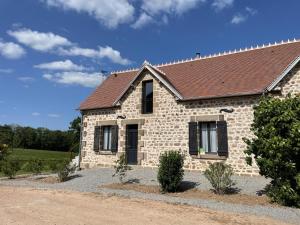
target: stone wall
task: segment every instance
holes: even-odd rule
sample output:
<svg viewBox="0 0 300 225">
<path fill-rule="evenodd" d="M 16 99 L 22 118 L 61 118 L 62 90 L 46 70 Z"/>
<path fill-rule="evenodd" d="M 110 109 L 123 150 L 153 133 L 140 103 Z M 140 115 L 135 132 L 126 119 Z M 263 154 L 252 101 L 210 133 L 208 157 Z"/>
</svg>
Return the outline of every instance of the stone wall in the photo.
<svg viewBox="0 0 300 225">
<path fill-rule="evenodd" d="M 107 166 L 112 166 L 120 153 L 125 152 L 125 134 L 126 124 L 131 123 L 139 124 L 139 135 L 138 160 L 140 165 L 150 167 L 154 167 L 158 165 L 159 156 L 162 152 L 172 150 L 178 150 L 182 152 L 186 155 L 185 164 L 185 169 L 204 171 L 210 163 L 217 161 L 224 161 L 232 166 L 236 174 L 251 175 L 258 175 L 258 169 L 256 165 L 250 166 L 246 165 L 244 151 L 246 146 L 242 139 L 244 137 L 251 138 L 250 126 L 253 120 L 253 105 L 258 103 L 259 96 L 248 96 L 196 101 L 186 102 L 180 102 L 176 101 L 174 96 L 160 83 L 149 74 L 147 73 L 142 75 L 135 85 L 121 101 L 121 107 L 114 109 L 93 110 L 84 112 L 83 121 L 86 126 L 83 128 L 84 134 L 82 138 L 83 143 L 82 150 L 82 167 Z M 228 158 L 214 157 L 210 157 L 204 156 L 202 159 L 191 157 L 188 152 L 188 123 L 196 117 L 200 118 L 208 115 L 220 116 L 227 121 L 228 129 L 228 137 L 229 153 Z M 101 121 L 108 121 L 116 121 L 119 127 L 119 146 L 117 154 L 108 154 L 103 152 L 97 153 L 93 152 L 94 132 L 94 126 Z M 148 80 L 153 78 L 153 90 L 154 106 L 152 114 L 141 114 L 141 107 L 142 85 L 141 80 Z M 283 86 L 284 93 L 289 91 L 287 90 L 299 91 L 300 87 L 300 74 L 298 69 L 295 73 L 298 77 L 292 76 Z M 219 112 L 222 108 L 233 109 L 233 113 Z M 126 119 L 117 119 L 118 115 L 126 116 Z M 295 88 L 295 84 L 299 85 Z"/>
</svg>

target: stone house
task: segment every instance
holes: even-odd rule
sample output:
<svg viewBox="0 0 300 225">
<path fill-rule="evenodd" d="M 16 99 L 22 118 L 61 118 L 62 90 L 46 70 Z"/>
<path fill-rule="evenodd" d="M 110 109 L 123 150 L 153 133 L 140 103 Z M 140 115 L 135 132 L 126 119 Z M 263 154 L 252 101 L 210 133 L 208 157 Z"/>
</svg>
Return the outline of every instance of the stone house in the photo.
<svg viewBox="0 0 300 225">
<path fill-rule="evenodd" d="M 237 174 L 258 175 L 258 169 L 255 165 L 251 167 L 246 165 L 244 152 L 246 145 L 241 138 L 253 136 L 250 129 L 253 118 L 253 106 L 258 103 L 260 96 L 268 94 L 283 97 L 289 93 L 296 94 L 300 92 L 300 41 L 290 41 L 281 43 L 202 57 L 200 56 L 189 60 L 159 65 L 152 65 L 146 62 L 138 69 L 117 72 L 113 72 L 80 106 L 82 117 L 81 153 L 80 158 L 82 168 L 88 168 L 98 166 L 112 166 L 120 154 L 126 154 L 128 163 L 149 167 L 156 167 L 159 161 L 159 157 L 162 152 L 172 150 L 177 150 L 185 154 L 185 169 L 204 171 L 211 162 L 224 161 L 232 166 Z"/>
</svg>

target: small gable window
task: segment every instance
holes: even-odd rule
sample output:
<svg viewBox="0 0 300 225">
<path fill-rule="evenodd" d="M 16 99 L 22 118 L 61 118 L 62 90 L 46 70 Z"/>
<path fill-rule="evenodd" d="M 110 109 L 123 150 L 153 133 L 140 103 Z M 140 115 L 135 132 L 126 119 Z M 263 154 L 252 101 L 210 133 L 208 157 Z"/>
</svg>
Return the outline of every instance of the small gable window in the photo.
<svg viewBox="0 0 300 225">
<path fill-rule="evenodd" d="M 142 84 L 142 113 L 144 114 L 153 113 L 153 81 L 151 80 L 147 81 L 144 81 Z"/>
</svg>

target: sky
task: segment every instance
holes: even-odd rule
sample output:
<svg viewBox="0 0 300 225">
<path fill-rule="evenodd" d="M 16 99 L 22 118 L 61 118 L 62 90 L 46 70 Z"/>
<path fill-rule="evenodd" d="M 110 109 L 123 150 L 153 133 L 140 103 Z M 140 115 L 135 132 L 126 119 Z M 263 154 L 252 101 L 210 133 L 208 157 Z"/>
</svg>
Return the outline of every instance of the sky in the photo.
<svg viewBox="0 0 300 225">
<path fill-rule="evenodd" d="M 0 0 L 0 124 L 18 124 L 23 126 L 44 127 L 51 129 L 67 129 L 70 121 L 81 114 L 77 109 L 82 101 L 113 71 L 139 67 L 146 60 L 153 64 L 169 62 L 194 57 L 197 51 L 204 55 L 253 46 L 277 42 L 283 40 L 300 39 L 299 17 L 300 0 L 153 0 L 10 0 Z"/>
</svg>

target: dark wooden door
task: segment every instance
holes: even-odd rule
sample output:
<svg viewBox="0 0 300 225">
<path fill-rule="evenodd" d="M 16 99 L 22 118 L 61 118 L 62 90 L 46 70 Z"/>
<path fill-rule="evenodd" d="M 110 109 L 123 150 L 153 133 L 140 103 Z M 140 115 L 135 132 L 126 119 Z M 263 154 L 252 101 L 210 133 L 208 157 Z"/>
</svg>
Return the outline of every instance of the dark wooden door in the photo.
<svg viewBox="0 0 300 225">
<path fill-rule="evenodd" d="M 127 125 L 126 130 L 127 135 L 126 142 L 126 153 L 127 163 L 130 164 L 137 164 L 137 157 L 138 139 L 138 125 Z"/>
</svg>

